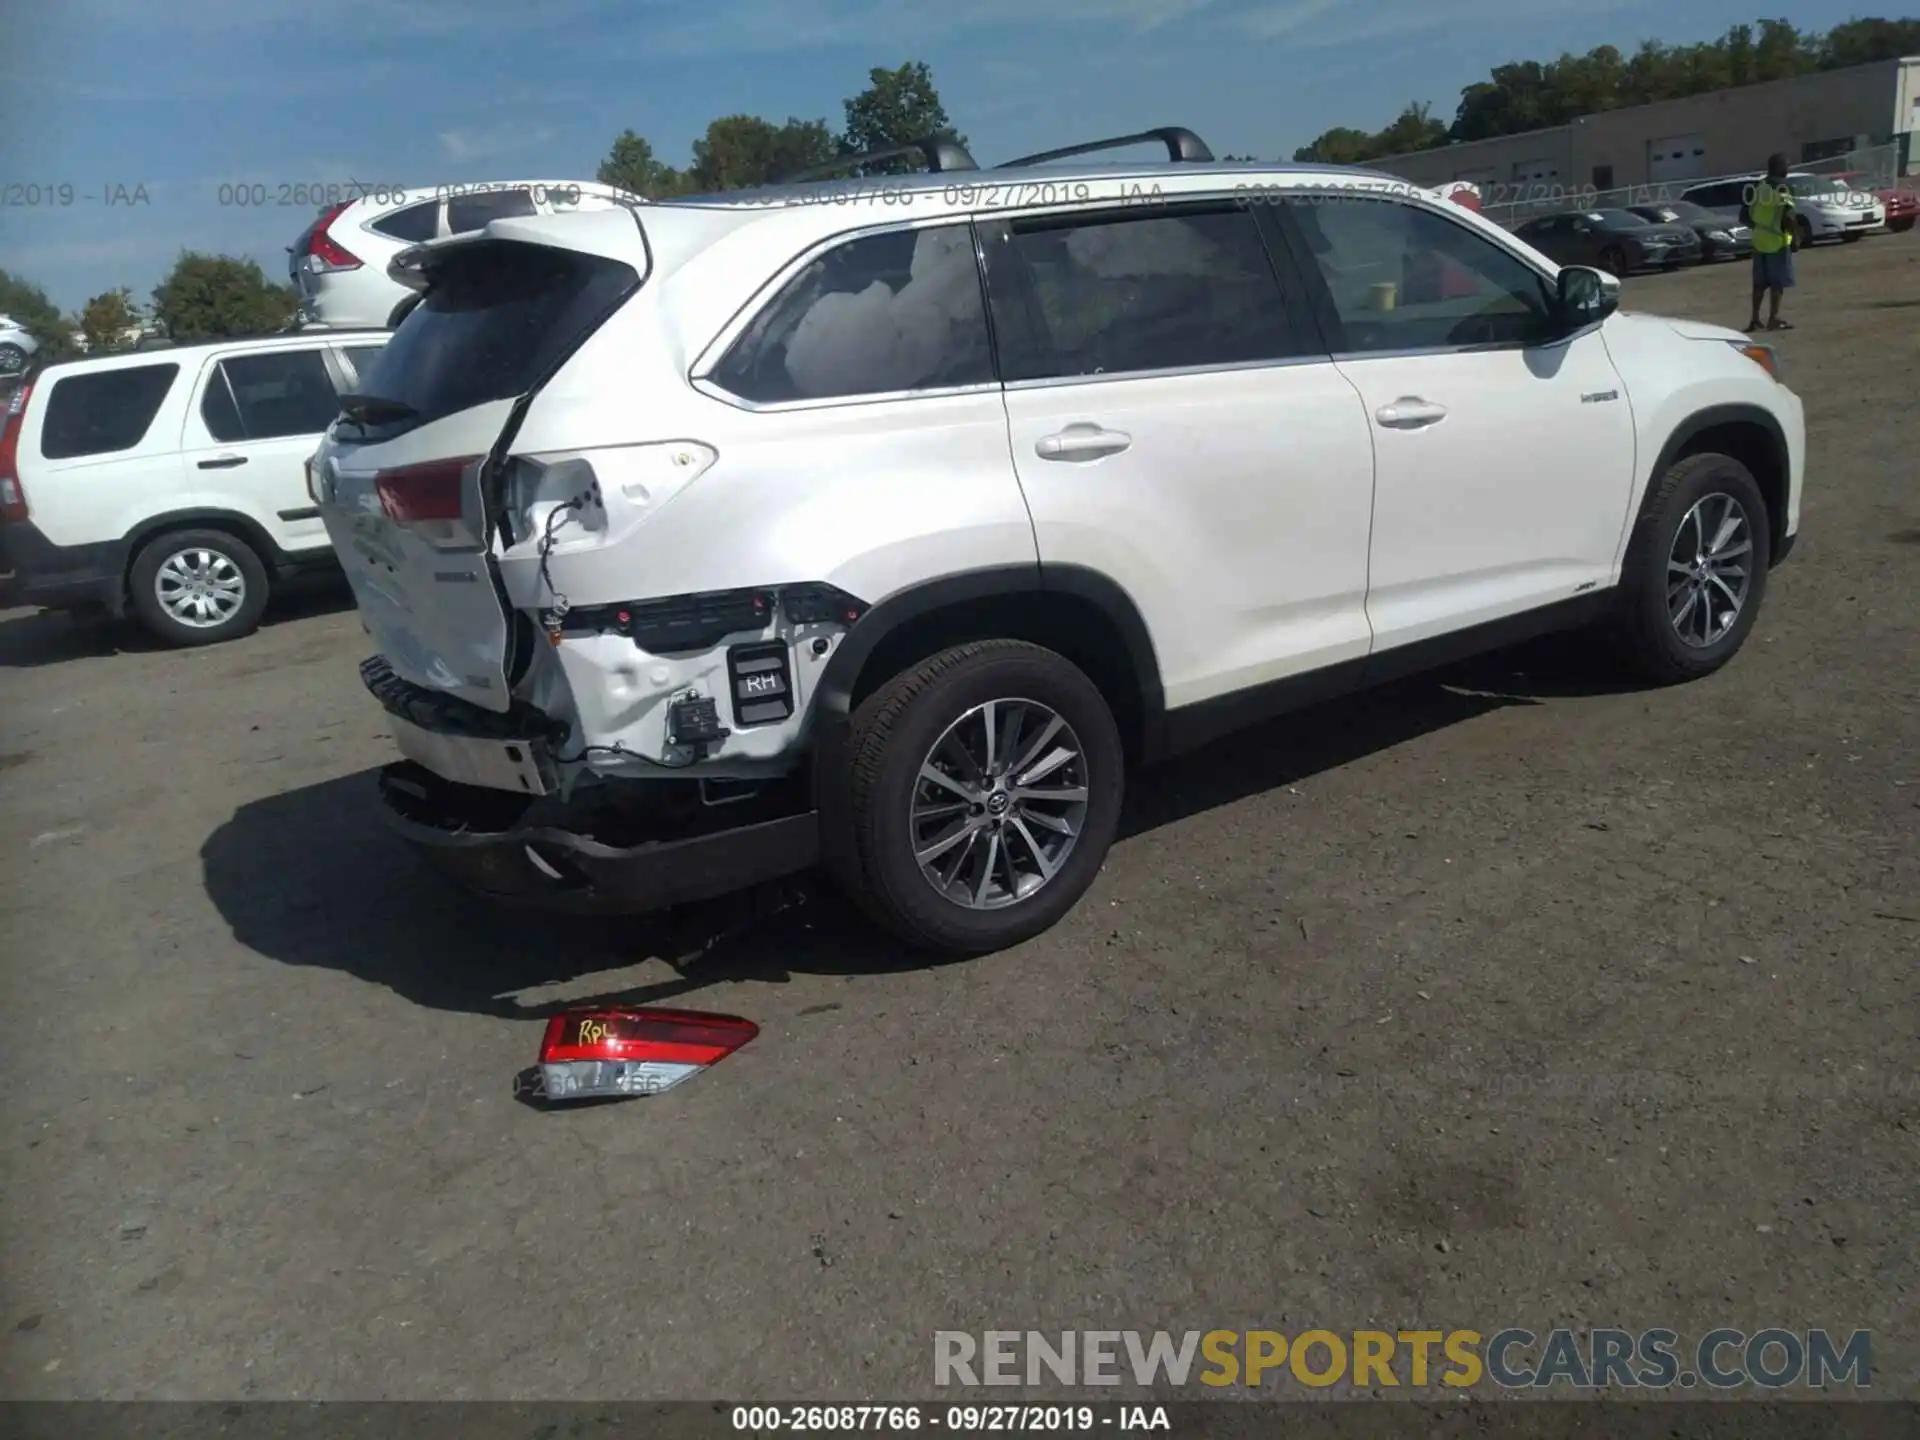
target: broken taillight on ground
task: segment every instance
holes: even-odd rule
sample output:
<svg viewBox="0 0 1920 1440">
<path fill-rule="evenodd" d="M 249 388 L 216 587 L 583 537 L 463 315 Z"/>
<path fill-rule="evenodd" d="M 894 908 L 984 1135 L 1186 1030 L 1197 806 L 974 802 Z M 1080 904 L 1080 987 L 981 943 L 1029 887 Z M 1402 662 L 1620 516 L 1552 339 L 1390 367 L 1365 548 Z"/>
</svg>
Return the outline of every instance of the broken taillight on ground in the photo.
<svg viewBox="0 0 1920 1440">
<path fill-rule="evenodd" d="M 549 1019 L 538 1062 L 544 1099 L 552 1102 L 658 1094 L 672 1088 L 745 1045 L 759 1033 L 756 1024 L 740 1017 L 660 1008 L 600 1007 L 565 1011 Z"/>
</svg>

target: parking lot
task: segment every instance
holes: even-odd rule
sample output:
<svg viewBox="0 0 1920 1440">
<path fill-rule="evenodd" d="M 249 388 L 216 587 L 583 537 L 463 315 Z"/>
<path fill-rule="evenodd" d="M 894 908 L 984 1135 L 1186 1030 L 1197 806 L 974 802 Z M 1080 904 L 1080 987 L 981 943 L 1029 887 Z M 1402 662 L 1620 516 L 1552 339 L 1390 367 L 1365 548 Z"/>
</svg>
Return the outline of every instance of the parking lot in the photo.
<svg viewBox="0 0 1920 1440">
<path fill-rule="evenodd" d="M 1918 1397 L 1920 817 L 1920 233 L 1803 254 L 1779 350 L 1807 405 L 1811 461 L 1801 538 L 1742 657 L 1710 681 L 1658 693 L 1620 687 L 1568 640 L 1533 647 L 1266 726 L 1141 782 L 1110 864 L 1081 908 L 1043 939 L 989 959 L 928 967 L 806 890 L 658 921 L 598 922 L 498 911 L 445 888 L 380 828 L 370 785 L 392 747 L 355 674 L 367 641 L 338 586 L 291 596 L 249 640 L 190 653 L 20 610 L 0 614 L 0 943 L 5 1000 L 0 1382 L 10 1396 L 206 1398 L 931 1398 L 934 1330 L 1589 1327 L 1872 1329 L 1879 1392 Z M 763 1026 L 749 1047 L 670 1096 L 546 1113 L 514 1096 L 553 1008 L 589 997 L 729 1010 Z M 1736 265 L 1627 281 L 1627 306 L 1741 324 L 1749 272 Z"/>
</svg>

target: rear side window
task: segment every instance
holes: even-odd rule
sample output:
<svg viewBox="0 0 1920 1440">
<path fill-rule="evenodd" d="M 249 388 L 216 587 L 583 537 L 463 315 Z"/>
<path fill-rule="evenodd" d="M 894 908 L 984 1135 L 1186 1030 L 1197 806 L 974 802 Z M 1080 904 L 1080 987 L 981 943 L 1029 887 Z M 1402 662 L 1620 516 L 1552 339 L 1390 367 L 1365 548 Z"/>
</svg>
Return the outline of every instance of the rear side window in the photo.
<svg viewBox="0 0 1920 1440">
<path fill-rule="evenodd" d="M 1015 221 L 1002 241 L 991 248 L 989 277 L 1005 381 L 1231 365 L 1304 355 L 1311 349 L 1292 324 L 1256 221 L 1244 207 L 1220 206 L 1175 213 L 1126 210 L 1068 220 Z"/>
<path fill-rule="evenodd" d="M 223 443 L 320 434 L 339 413 L 339 397 L 319 350 L 300 350 L 231 357 L 218 362 L 201 407 L 203 420 L 214 439 Z"/>
<path fill-rule="evenodd" d="M 440 256 L 424 297 L 398 327 L 370 368 L 359 368 L 357 392 L 410 407 L 415 412 L 399 428 L 422 424 L 474 406 L 526 394 L 640 284 L 635 268 L 615 260 L 540 246 L 483 240 Z"/>
<path fill-rule="evenodd" d="M 397 211 L 372 224 L 371 228 L 388 237 L 410 243 L 420 243 L 436 238 L 438 227 L 438 200 L 412 205 Z"/>
<path fill-rule="evenodd" d="M 59 378 L 50 391 L 39 445 L 44 458 L 51 460 L 77 458 L 126 451 L 141 443 L 180 370 L 177 362 L 120 368 Z"/>
<path fill-rule="evenodd" d="M 759 314 L 716 369 L 714 381 L 742 399 L 763 403 L 899 393 L 993 382 L 992 355 L 971 227 L 963 224 L 873 233 L 837 245 L 806 266 Z"/>
<path fill-rule="evenodd" d="M 460 234 L 480 229 L 494 219 L 531 216 L 537 213 L 531 194 L 526 188 L 501 191 L 486 191 L 450 197 L 447 202 L 447 226 L 449 234 Z"/>
<path fill-rule="evenodd" d="M 356 378 L 368 375 L 384 349 L 384 345 L 344 346 L 341 351 Z"/>
</svg>

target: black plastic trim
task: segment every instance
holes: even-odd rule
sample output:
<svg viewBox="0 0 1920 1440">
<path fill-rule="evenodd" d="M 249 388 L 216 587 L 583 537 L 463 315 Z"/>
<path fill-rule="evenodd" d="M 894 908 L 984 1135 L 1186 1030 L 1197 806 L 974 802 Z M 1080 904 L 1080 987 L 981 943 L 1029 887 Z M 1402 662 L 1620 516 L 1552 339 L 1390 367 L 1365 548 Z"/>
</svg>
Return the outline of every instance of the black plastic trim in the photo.
<svg viewBox="0 0 1920 1440">
<path fill-rule="evenodd" d="M 1038 152 L 1000 163 L 995 169 L 1024 167 L 1084 154 L 1125 147 L 1156 140 L 1167 146 L 1169 161 L 1175 163 L 1212 163 L 1215 158 L 1211 150 L 1199 136 L 1185 127 L 1170 126 Z"/>
<path fill-rule="evenodd" d="M 389 714 L 434 733 L 489 740 L 560 743 L 568 728 L 532 705 L 517 701 L 506 714 L 490 711 L 450 695 L 412 684 L 396 674 L 383 656 L 376 655 L 362 662 L 359 674 L 368 691 Z"/>
<path fill-rule="evenodd" d="M 295 522 L 320 519 L 321 513 L 319 507 L 302 507 L 278 512 L 278 519 L 288 522 Z"/>
<path fill-rule="evenodd" d="M 671 833 L 630 846 L 611 845 L 571 827 L 566 812 L 542 822 L 537 802 L 513 817 L 514 796 L 446 782 L 407 761 L 384 766 L 378 785 L 387 823 L 430 863 L 462 883 L 493 898 L 582 913 L 636 914 L 721 896 L 811 869 L 820 859 L 820 823 L 795 786 L 773 797 L 773 805 L 748 802 L 718 812 L 741 820 L 699 832 Z"/>
<path fill-rule="evenodd" d="M 1194 750 L 1226 735 L 1294 711 L 1393 680 L 1428 672 L 1446 665 L 1542 635 L 1575 628 L 1602 619 L 1615 600 L 1616 590 L 1598 590 L 1491 622 L 1259 685 L 1167 712 L 1165 755 L 1175 755 Z"/>
<path fill-rule="evenodd" d="M 14 576 L 8 588 L 8 602 L 55 608 L 100 604 L 115 605 L 122 596 L 130 546 L 123 540 L 63 547 L 52 542 L 30 520 L 0 524 L 0 550 Z"/>
<path fill-rule="evenodd" d="M 902 144 L 879 147 L 868 151 L 843 155 L 827 162 L 778 177 L 772 182 L 776 184 L 796 183 L 834 177 L 859 165 L 916 155 L 923 161 L 930 173 L 978 170 L 978 165 L 965 147 L 950 133 L 923 137 Z"/>
</svg>

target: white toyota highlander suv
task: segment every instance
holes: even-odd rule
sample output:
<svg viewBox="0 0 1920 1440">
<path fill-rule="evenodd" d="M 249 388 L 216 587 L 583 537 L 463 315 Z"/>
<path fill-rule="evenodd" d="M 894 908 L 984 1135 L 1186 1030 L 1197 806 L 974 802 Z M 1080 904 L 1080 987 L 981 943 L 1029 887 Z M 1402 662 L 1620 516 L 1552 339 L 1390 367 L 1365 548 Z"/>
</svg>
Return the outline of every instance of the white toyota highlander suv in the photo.
<svg viewBox="0 0 1920 1440">
<path fill-rule="evenodd" d="M 1036 935 L 1076 904 L 1115 838 L 1127 770 L 1298 705 L 1550 630 L 1591 627 L 1656 683 L 1708 675 L 1739 650 L 1797 530 L 1804 463 L 1803 411 L 1767 348 L 1717 326 L 1619 312 L 1614 278 L 1553 264 L 1477 214 L 1387 176 L 1332 168 L 1218 163 L 1191 132 L 1170 128 L 981 170 L 951 140 L 920 143 L 933 173 L 785 186 L 558 218 L 509 219 L 407 251 L 393 268 L 424 294 L 316 454 L 315 495 L 380 653 L 362 667 L 406 758 L 382 772 L 384 809 L 416 846 L 483 891 L 569 907 L 644 911 L 823 864 L 876 918 L 915 946 L 974 954 Z M 1167 144 L 1165 163 L 1058 162 L 1146 138 Z"/>
</svg>

